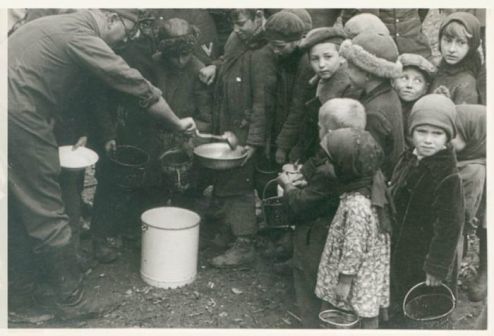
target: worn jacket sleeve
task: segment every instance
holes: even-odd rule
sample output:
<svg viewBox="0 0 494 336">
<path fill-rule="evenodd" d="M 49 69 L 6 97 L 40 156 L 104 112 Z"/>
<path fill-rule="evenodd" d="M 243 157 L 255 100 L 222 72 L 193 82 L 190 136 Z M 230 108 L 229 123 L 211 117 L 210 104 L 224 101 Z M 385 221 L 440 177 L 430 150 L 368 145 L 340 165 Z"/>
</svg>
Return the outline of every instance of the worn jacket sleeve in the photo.
<svg viewBox="0 0 494 336">
<path fill-rule="evenodd" d="M 301 189 L 298 188 L 292 189 L 285 193 L 283 200 L 286 208 L 293 216 L 307 220 L 313 220 L 336 209 L 338 203 L 337 182 L 335 176 L 332 181 L 330 174 L 334 174 L 330 165 L 326 164 L 323 166 L 319 166 L 310 178 L 306 187 Z"/>
<path fill-rule="evenodd" d="M 126 62 L 119 56 L 115 54 L 111 48 L 102 40 L 98 37 L 94 36 L 81 34 L 67 42 L 67 51 L 73 59 L 107 84 L 107 85 L 116 90 L 137 97 L 141 106 L 146 108 L 152 105 L 158 101 L 161 95 L 161 91 L 149 83 L 137 70 L 130 68 Z"/>
<path fill-rule="evenodd" d="M 433 235 L 425 261 L 424 266 L 424 271 L 441 279 L 445 279 L 449 272 L 454 259 L 457 246 L 462 230 L 464 222 L 464 208 L 463 191 L 459 175 L 453 174 L 445 178 L 438 186 L 435 192 L 434 201 L 432 205 L 436 219 L 433 225 Z"/>
<path fill-rule="evenodd" d="M 263 48 L 253 52 L 251 60 L 251 64 L 252 112 L 250 118 L 249 130 L 247 140 L 247 144 L 255 146 L 264 146 L 266 141 L 267 115 L 271 100 L 270 89 L 276 83 L 276 66 L 273 59 L 269 54 L 269 50 Z"/>
<path fill-rule="evenodd" d="M 289 105 L 289 110 L 287 116 L 280 133 L 277 138 L 276 143 L 281 149 L 289 150 L 297 143 L 306 108 L 305 104 L 309 98 L 310 86 L 309 81 L 314 75 L 309 63 L 307 55 L 304 55 L 301 59 L 295 80 L 293 91 L 293 96 Z"/>
</svg>

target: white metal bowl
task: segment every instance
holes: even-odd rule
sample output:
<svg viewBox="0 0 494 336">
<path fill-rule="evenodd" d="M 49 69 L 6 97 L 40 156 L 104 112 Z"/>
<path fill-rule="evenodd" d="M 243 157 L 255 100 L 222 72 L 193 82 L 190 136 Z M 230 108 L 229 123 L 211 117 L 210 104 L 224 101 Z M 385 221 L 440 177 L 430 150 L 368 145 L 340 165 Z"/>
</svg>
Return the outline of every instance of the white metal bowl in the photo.
<svg viewBox="0 0 494 336">
<path fill-rule="evenodd" d="M 88 148 L 84 147 L 79 147 L 73 151 L 73 145 L 68 146 L 63 146 L 59 147 L 59 154 L 60 164 L 62 168 L 71 169 L 83 169 L 90 166 L 95 164 L 99 160 L 98 154 L 94 151 Z"/>
</svg>

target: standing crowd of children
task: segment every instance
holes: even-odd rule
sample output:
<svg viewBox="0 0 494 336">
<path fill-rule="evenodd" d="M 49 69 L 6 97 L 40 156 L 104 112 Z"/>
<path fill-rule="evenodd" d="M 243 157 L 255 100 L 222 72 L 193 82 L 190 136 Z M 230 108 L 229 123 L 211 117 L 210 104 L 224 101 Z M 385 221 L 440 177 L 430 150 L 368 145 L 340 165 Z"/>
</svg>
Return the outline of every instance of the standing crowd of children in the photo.
<svg viewBox="0 0 494 336">
<path fill-rule="evenodd" d="M 223 226 L 214 240 L 226 250 L 209 261 L 212 266 L 222 268 L 248 264 L 255 260 L 257 167 L 263 160 L 278 168 L 287 163 L 301 163 L 301 169 L 296 179 L 283 172 L 276 178 L 283 191 L 282 200 L 293 231 L 293 276 L 296 300 L 304 328 L 320 327 L 319 312 L 330 307 L 352 312 L 360 318 L 362 328 L 380 328 L 380 322 L 402 317 L 401 302 L 410 288 L 423 281 L 429 286 L 447 285 L 456 293 L 458 272 L 465 250 L 464 237 L 476 233 L 480 240 L 480 269 L 469 290 L 470 299 L 479 301 L 485 298 L 487 291 L 486 178 L 485 83 L 479 82 L 485 69 L 481 24 L 474 15 L 460 10 L 444 17 L 438 32 L 439 63 L 432 61 L 430 45 L 420 26 L 427 13 L 416 9 L 334 10 L 341 18 L 338 22 L 317 20 L 305 9 L 266 10 L 237 8 L 228 11 L 233 28 L 222 49 L 203 39 L 199 26 L 206 21 L 188 22 L 194 18 L 179 11 L 167 19 L 165 10 L 150 10 L 141 22 L 141 36 L 115 52 L 159 90 L 178 118 L 194 118 L 198 130 L 220 134 L 230 130 L 238 137 L 245 159 L 241 166 L 221 173 L 199 170 L 185 198 L 198 199 L 206 185 L 213 185 L 210 209 L 205 213 Z M 95 258 L 104 264 L 118 259 L 118 244 L 111 245 L 111 238 L 119 235 L 119 221 L 136 222 L 142 210 L 161 204 L 167 199 L 160 165 L 162 152 L 177 147 L 191 155 L 189 137 L 175 135 L 142 111 L 148 108 L 134 98 L 108 90 L 98 78 L 89 78 L 87 87 L 99 92 L 89 101 L 74 101 L 92 107 L 98 135 L 91 138 L 102 159 L 97 168 L 98 183 L 91 226 Z M 143 186 L 137 191 L 124 191 L 111 183 L 112 170 L 105 159 L 119 145 L 134 145 L 151 155 Z"/>
</svg>

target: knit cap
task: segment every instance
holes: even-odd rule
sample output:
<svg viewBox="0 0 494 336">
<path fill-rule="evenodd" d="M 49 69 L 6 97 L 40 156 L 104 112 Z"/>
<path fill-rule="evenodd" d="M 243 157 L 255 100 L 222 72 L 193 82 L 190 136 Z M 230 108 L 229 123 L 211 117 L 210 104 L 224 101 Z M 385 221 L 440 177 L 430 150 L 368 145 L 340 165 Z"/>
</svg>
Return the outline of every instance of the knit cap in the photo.
<svg viewBox="0 0 494 336">
<path fill-rule="evenodd" d="M 316 28 L 310 31 L 302 40 L 299 46 L 301 48 L 311 49 L 315 45 L 324 42 L 335 43 L 333 44 L 340 45 L 344 41 L 346 37 L 345 33 L 342 28 L 336 27 L 319 27 L 321 28 Z"/>
<path fill-rule="evenodd" d="M 356 36 L 351 40 L 346 40 L 341 44 L 340 53 L 344 58 L 365 71 L 379 77 L 386 78 L 396 78 L 401 76 L 402 72 L 402 66 L 398 60 L 398 49 L 393 39 L 388 35 L 384 35 L 371 32 L 365 32 Z"/>
<path fill-rule="evenodd" d="M 456 137 L 456 126 L 455 122 L 456 118 L 456 107 L 452 100 L 441 94 L 428 94 L 419 99 L 413 106 L 408 121 L 408 128 L 410 135 L 411 135 L 416 127 L 420 125 L 430 125 L 435 126 L 444 130 L 450 140 Z"/>
<path fill-rule="evenodd" d="M 403 68 L 408 67 L 413 67 L 418 69 L 424 73 L 429 80 L 433 77 L 437 70 L 437 69 L 434 65 L 421 55 L 417 54 L 407 53 L 399 55 L 398 60 L 402 63 Z"/>
<path fill-rule="evenodd" d="M 306 33 L 311 30 L 313 25 L 312 23 L 312 19 L 310 14 L 306 9 L 300 8 L 293 8 L 289 9 L 284 9 L 280 12 L 285 12 L 292 13 L 299 17 L 304 24 L 304 32 Z"/>
<path fill-rule="evenodd" d="M 371 32 L 384 35 L 389 35 L 389 31 L 385 24 L 376 15 L 368 13 L 363 13 L 354 16 L 348 20 L 344 26 L 345 32 L 348 38 L 352 38 L 361 33 L 366 32 Z"/>
<path fill-rule="evenodd" d="M 269 18 L 266 22 L 265 27 L 265 36 L 268 41 L 280 40 L 286 42 L 291 42 L 296 41 L 301 39 L 305 31 L 305 26 L 302 20 L 298 16 L 294 14 L 289 12 L 285 12 L 281 11 L 276 13 Z"/>
</svg>

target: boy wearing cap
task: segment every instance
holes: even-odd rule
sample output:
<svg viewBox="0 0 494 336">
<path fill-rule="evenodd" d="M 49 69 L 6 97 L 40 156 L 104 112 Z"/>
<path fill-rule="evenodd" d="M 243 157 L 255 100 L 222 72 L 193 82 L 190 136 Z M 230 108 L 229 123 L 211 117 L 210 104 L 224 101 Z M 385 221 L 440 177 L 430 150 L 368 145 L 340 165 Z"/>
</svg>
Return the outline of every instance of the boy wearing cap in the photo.
<svg viewBox="0 0 494 336">
<path fill-rule="evenodd" d="M 407 291 L 416 284 L 423 281 L 429 286 L 438 286 L 449 277 L 453 268 L 457 245 L 462 231 L 465 217 L 462 185 L 453 148 L 450 141 L 456 136 L 455 116 L 456 112 L 454 103 L 444 95 L 430 94 L 418 100 L 413 107 L 408 122 L 409 130 L 414 146 L 403 153 L 393 173 L 391 184 L 391 193 L 396 211 L 396 223 L 393 234 L 392 266 L 391 264 L 393 299 L 396 304 L 401 303 Z M 452 278 L 450 284 L 456 289 L 456 279 Z"/>
<path fill-rule="evenodd" d="M 419 54 L 410 54 L 406 53 L 401 55 L 397 58 L 401 63 L 403 67 L 403 72 L 401 76 L 392 80 L 391 82 L 392 86 L 398 94 L 402 103 L 402 108 L 404 132 L 405 136 L 408 131 L 408 118 L 413 105 L 417 100 L 426 94 L 437 70 L 435 66 Z"/>
<path fill-rule="evenodd" d="M 276 76 L 275 82 L 265 84 L 269 95 L 267 111 L 268 123 L 266 146 L 267 156 L 275 155 L 276 162 L 280 164 L 286 162 L 288 151 L 295 143 L 296 139 L 292 136 L 293 130 L 289 129 L 283 131 L 284 124 L 293 111 L 304 110 L 304 103 L 311 97 L 308 93 L 309 88 L 308 81 L 314 74 L 308 61 L 308 56 L 299 46 L 302 39 L 311 27 L 307 18 L 311 16 L 305 11 L 293 11 L 283 10 L 271 16 L 267 21 L 265 27 L 266 38 L 269 43 L 267 53 L 271 60 L 275 70 Z M 275 153 L 271 150 L 273 146 L 278 148 Z"/>
<path fill-rule="evenodd" d="M 399 77 L 402 73 L 402 67 L 398 60 L 398 51 L 392 38 L 388 35 L 382 35 L 371 32 L 365 32 L 356 36 L 351 40 L 344 41 L 340 48 L 340 54 L 347 60 L 349 78 L 354 86 L 363 90 L 359 100 L 364 106 L 367 114 L 367 129 L 376 139 L 384 151 L 385 158 L 382 168 L 385 178 L 390 179 L 393 168 L 404 148 L 404 141 L 401 103 L 397 94 L 391 87 L 390 79 Z"/>
<path fill-rule="evenodd" d="M 346 97 L 357 98 L 361 92 L 353 88 L 347 73 L 347 67 L 344 58 L 339 55 L 339 48 L 345 37 L 344 31 L 340 28 L 334 27 L 324 27 L 311 30 L 301 42 L 299 47 L 308 53 L 310 64 L 316 75 L 309 82 L 311 99 L 305 103 L 303 109 L 291 110 L 283 126 L 280 136 L 291 137 L 295 138 L 296 143 L 290 152 L 290 158 L 304 161 L 313 155 L 319 146 L 319 139 L 317 133 L 318 108 L 332 98 Z"/>
</svg>

